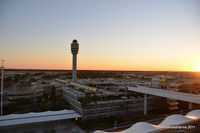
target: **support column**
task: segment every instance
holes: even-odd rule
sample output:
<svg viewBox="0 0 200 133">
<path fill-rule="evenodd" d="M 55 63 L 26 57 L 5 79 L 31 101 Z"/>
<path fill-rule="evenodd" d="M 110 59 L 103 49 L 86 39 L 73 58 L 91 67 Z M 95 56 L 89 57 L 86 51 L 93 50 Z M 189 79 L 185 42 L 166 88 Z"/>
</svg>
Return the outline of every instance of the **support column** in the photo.
<svg viewBox="0 0 200 133">
<path fill-rule="evenodd" d="M 189 102 L 189 110 L 192 110 L 192 104 L 193 103 Z"/>
<path fill-rule="evenodd" d="M 147 115 L 147 94 L 144 94 L 144 115 Z"/>
</svg>

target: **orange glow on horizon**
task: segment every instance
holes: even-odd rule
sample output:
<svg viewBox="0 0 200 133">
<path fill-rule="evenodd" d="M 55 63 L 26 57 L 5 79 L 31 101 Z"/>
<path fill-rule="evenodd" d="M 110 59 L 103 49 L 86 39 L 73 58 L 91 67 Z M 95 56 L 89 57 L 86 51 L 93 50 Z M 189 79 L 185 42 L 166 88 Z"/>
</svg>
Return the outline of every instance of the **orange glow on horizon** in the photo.
<svg viewBox="0 0 200 133">
<path fill-rule="evenodd" d="M 90 66 L 91 62 L 90 64 L 82 64 L 78 65 L 77 70 L 108 70 L 131 71 L 189 71 L 194 72 L 194 70 L 190 69 L 185 69 L 175 68 L 174 66 L 174 69 L 166 67 L 161 67 L 151 66 L 147 67 L 140 65 L 125 65 L 109 64 L 105 64 L 99 65 L 98 63 L 91 65 Z M 50 69 L 67 70 L 71 70 L 72 68 L 71 64 L 62 63 L 54 64 L 50 63 L 52 64 L 26 64 L 22 63 L 24 64 L 14 64 L 7 66 L 6 67 L 6 68 L 17 69 Z"/>
<path fill-rule="evenodd" d="M 197 60 L 191 61 L 186 61 L 185 63 L 181 62 L 172 62 L 160 60 L 153 59 L 151 60 L 152 61 L 143 59 L 131 58 L 129 59 L 125 58 L 95 57 L 89 57 L 82 55 L 78 56 L 77 67 L 78 70 L 109 70 L 130 71 L 195 71 L 199 71 L 200 73 L 200 65 L 197 67 L 194 65 Z M 50 69 L 67 70 L 71 70 L 72 68 L 72 60 L 71 55 L 66 57 L 66 55 L 61 55 L 57 57 L 38 57 L 32 58 L 34 57 L 27 59 L 26 57 L 19 59 L 6 60 L 5 65 L 6 68 L 21 69 Z"/>
</svg>

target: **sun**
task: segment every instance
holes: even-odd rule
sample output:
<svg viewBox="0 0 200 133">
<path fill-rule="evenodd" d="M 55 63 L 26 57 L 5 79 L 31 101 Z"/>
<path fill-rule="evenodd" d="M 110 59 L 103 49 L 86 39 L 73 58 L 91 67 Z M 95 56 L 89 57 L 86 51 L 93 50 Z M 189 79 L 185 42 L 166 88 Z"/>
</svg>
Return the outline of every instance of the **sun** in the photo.
<svg viewBox="0 0 200 133">
<path fill-rule="evenodd" d="M 200 72 L 200 64 L 198 64 L 196 68 L 196 71 Z"/>
</svg>

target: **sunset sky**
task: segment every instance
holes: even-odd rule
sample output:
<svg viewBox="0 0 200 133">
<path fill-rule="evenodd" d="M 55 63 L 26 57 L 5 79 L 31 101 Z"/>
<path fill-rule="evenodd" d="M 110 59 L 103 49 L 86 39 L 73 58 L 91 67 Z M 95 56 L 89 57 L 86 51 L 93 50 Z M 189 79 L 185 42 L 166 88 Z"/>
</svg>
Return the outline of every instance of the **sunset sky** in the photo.
<svg viewBox="0 0 200 133">
<path fill-rule="evenodd" d="M 71 69 L 72 65 L 72 55 L 70 49 L 70 45 L 73 39 L 77 39 L 79 43 L 80 49 L 78 56 L 78 69 L 97 70 L 142 70 L 149 71 L 153 70 L 162 71 L 200 71 L 200 0 L 0 0 L 0 59 L 6 59 L 5 64 L 6 68 L 48 69 Z"/>
</svg>

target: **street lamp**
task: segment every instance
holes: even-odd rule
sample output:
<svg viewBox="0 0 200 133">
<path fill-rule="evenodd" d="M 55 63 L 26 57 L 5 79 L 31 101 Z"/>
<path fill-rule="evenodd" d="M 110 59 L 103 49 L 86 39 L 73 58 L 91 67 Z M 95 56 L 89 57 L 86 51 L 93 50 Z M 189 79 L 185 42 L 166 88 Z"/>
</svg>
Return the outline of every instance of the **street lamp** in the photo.
<svg viewBox="0 0 200 133">
<path fill-rule="evenodd" d="M 2 70 L 1 75 L 2 73 L 1 78 L 1 116 L 3 116 L 3 81 L 4 75 L 3 76 L 4 65 L 4 61 L 6 60 L 2 60 Z"/>
</svg>

